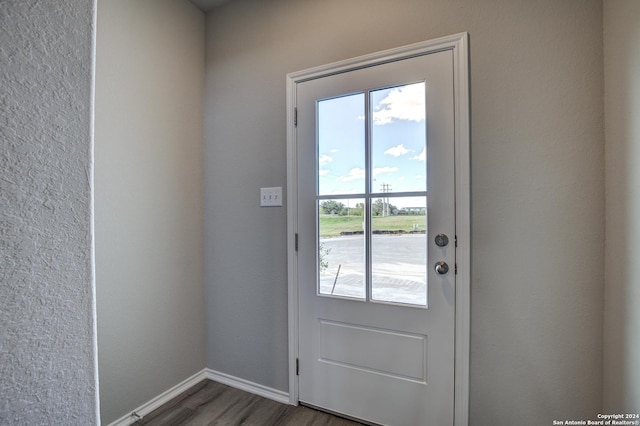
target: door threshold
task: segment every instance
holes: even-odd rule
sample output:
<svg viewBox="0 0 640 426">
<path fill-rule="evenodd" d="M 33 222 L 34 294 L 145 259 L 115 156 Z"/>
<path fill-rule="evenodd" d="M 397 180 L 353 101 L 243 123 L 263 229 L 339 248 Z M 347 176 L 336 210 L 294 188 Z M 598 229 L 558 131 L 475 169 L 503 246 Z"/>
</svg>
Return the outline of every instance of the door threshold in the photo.
<svg viewBox="0 0 640 426">
<path fill-rule="evenodd" d="M 321 407 L 301 401 L 298 401 L 298 404 L 305 407 L 310 408 L 314 410 L 326 413 L 343 419 L 348 420 L 359 423 L 363 425 L 370 426 L 385 426 L 380 424 L 371 422 L 364 419 L 359 418 L 351 416 L 341 413 L 337 412 Z"/>
</svg>

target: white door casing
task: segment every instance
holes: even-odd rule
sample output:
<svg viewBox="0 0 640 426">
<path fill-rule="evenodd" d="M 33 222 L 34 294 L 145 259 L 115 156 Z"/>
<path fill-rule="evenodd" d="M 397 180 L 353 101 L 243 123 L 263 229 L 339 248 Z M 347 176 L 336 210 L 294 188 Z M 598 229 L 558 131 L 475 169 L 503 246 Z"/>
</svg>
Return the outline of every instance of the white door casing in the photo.
<svg viewBox="0 0 640 426">
<path fill-rule="evenodd" d="M 288 75 L 288 180 L 290 397 L 293 405 L 300 401 L 376 423 L 393 424 L 468 424 L 468 410 L 470 223 L 468 66 L 467 33 L 403 47 Z M 428 302 L 425 308 L 357 301 L 341 298 L 318 296 L 316 286 L 316 151 L 316 100 L 412 82 L 426 80 L 429 152 L 429 162 Z M 433 244 L 434 234 L 443 232 L 453 239 L 447 248 L 439 248 Z M 437 275 L 432 266 L 441 259 L 451 265 L 449 274 Z M 300 381 L 296 373 L 298 357 L 303 365 Z M 371 290 L 367 289 L 366 299 L 371 300 Z"/>
</svg>

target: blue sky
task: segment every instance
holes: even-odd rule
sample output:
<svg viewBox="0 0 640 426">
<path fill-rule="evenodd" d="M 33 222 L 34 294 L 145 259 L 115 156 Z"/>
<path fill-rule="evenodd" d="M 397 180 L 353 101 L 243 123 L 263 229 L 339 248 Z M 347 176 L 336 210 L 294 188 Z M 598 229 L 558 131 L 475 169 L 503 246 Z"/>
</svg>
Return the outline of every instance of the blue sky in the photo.
<svg viewBox="0 0 640 426">
<path fill-rule="evenodd" d="M 425 121 L 424 82 L 409 85 L 371 91 L 372 148 L 373 192 L 382 192 L 381 188 L 382 184 L 388 184 L 393 192 L 422 191 L 426 190 Z M 318 105 L 318 155 L 319 195 L 365 193 L 365 94 L 359 93 L 351 95 L 320 101 Z M 398 206 L 414 205 L 416 200 L 406 200 L 396 199 L 389 202 Z"/>
</svg>

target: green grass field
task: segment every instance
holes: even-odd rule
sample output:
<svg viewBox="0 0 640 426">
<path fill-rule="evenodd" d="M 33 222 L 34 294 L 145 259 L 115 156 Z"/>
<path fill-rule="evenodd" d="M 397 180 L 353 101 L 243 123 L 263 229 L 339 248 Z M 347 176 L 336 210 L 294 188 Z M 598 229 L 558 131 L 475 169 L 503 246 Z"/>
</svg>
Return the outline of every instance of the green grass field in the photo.
<svg viewBox="0 0 640 426">
<path fill-rule="evenodd" d="M 343 232 L 363 231 L 363 218 L 358 216 L 342 216 L 320 215 L 320 237 L 328 237 L 339 236 Z M 426 216 L 389 216 L 385 217 L 373 217 L 373 230 L 403 231 L 408 232 L 416 230 L 423 231 L 426 229 Z"/>
</svg>

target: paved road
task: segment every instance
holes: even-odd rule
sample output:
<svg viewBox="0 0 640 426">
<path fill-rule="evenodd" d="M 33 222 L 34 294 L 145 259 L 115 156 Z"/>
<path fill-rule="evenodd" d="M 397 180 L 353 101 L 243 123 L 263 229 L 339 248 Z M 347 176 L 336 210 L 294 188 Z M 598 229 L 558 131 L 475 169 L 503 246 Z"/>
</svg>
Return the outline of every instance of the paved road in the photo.
<svg viewBox="0 0 640 426">
<path fill-rule="evenodd" d="M 426 300 L 426 241 L 424 233 L 413 235 L 374 235 L 372 242 L 373 272 L 373 299 L 418 304 L 424 304 Z M 351 236 L 321 239 L 322 246 L 329 251 L 324 257 L 329 266 L 321 275 L 321 293 L 340 295 L 365 298 L 364 281 L 364 235 Z"/>
</svg>

